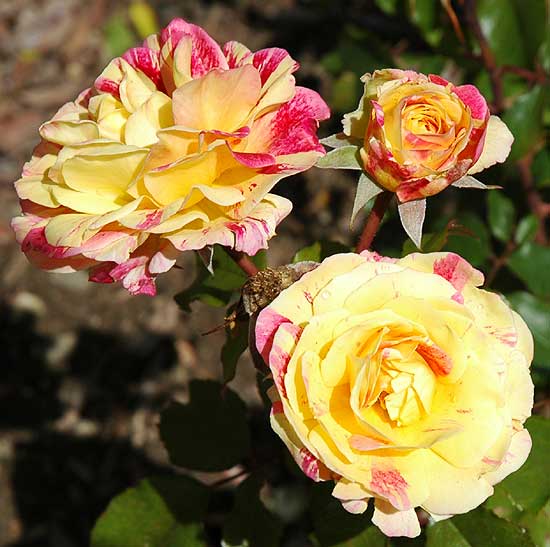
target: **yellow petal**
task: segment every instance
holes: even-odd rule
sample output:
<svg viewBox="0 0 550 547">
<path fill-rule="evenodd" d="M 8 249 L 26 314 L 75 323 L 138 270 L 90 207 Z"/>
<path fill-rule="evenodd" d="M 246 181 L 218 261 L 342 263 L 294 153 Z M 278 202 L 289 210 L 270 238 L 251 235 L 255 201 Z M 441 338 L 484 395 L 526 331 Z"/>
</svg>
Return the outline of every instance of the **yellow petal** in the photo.
<svg viewBox="0 0 550 547">
<path fill-rule="evenodd" d="M 245 125 L 252 110 L 260 98 L 261 83 L 259 74 L 256 68 L 251 65 L 246 65 L 239 68 L 224 71 L 215 69 L 202 78 L 188 82 L 176 90 L 173 95 L 173 110 L 175 123 L 192 129 L 209 130 L 217 130 L 231 132 Z"/>
</svg>

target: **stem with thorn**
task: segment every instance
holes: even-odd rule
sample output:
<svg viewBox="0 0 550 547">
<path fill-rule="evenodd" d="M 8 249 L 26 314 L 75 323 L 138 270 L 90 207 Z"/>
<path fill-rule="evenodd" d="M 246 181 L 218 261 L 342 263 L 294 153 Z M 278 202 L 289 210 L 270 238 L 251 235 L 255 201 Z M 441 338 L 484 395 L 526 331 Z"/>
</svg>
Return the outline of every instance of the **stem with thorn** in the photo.
<svg viewBox="0 0 550 547">
<path fill-rule="evenodd" d="M 376 197 L 375 202 L 364 227 L 356 250 L 359 253 L 370 248 L 381 222 L 383 217 L 393 197 L 393 193 L 386 191 L 384 191 Z"/>
</svg>

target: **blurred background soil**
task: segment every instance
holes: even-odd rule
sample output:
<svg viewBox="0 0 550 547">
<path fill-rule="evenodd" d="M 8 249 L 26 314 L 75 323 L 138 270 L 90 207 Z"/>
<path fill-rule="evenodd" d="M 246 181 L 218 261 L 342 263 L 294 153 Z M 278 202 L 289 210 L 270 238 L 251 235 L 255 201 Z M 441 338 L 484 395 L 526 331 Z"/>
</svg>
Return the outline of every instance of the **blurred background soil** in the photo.
<svg viewBox="0 0 550 547">
<path fill-rule="evenodd" d="M 137 41 L 138 31 L 127 22 L 128 2 L 99 0 L 0 0 L 0 472 L 0 546 L 81 547 L 88 544 L 89 530 L 114 495 L 152 471 L 165 469 L 168 464 L 156 428 L 158 412 L 172 397 L 184 398 L 189 378 L 221 378 L 219 352 L 225 334 L 200 335 L 223 322 L 223 312 L 196 303 L 192 317 L 180 311 L 172 297 L 193 281 L 195 260 L 190 253 L 181 256 L 180 267 L 158 278 L 158 297 L 132 296 L 119 286 L 89 284 L 86 272 L 68 275 L 46 273 L 31 267 L 15 242 L 9 222 L 20 210 L 12 185 L 38 140 L 38 126 L 52 116 L 58 107 L 91 85 L 122 40 Z M 273 45 L 285 47 L 302 65 L 297 82 L 325 92 L 331 81 L 317 61 L 329 45 L 326 37 L 334 16 L 342 17 L 338 7 L 320 12 L 294 0 L 214 2 L 214 1 L 149 2 L 162 26 L 177 15 L 204 27 L 220 44 L 235 38 L 254 50 Z M 288 263 L 296 250 L 320 237 L 349 242 L 355 237 L 346 226 L 353 200 L 352 176 L 314 169 L 303 175 L 282 181 L 276 191 L 294 200 L 295 212 L 282 225 L 269 253 L 270 263 Z M 249 403 L 259 402 L 252 368 L 245 354 L 233 385 Z"/>
</svg>

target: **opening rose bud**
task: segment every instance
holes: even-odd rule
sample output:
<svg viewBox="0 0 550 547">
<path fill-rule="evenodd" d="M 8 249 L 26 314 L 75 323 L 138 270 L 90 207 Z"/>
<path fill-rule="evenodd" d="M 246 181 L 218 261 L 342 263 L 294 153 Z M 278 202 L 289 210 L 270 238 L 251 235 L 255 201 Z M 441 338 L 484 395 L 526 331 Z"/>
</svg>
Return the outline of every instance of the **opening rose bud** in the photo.
<svg viewBox="0 0 550 547">
<path fill-rule="evenodd" d="M 359 108 L 344 117 L 344 134 L 364 140 L 360 152 L 364 168 L 373 181 L 385 189 L 396 193 L 401 203 L 434 195 L 467 175 L 476 173 L 495 163 L 504 161 L 509 154 L 513 138 L 506 126 L 497 116 L 491 116 L 485 99 L 473 85 L 456 86 L 441 77 L 394 69 L 385 69 L 363 76 L 364 92 Z"/>
<path fill-rule="evenodd" d="M 178 252 L 218 244 L 251 254 L 266 246 L 278 223 L 292 210 L 290 201 L 269 193 L 279 179 L 309 168 L 325 153 L 316 136 L 318 121 L 329 117 L 328 107 L 316 92 L 296 85 L 292 74 L 299 66 L 284 49 L 272 48 L 252 53 L 244 45 L 231 41 L 221 49 L 203 29 L 176 18 L 165 29 L 110 63 L 92 87 L 61 108 L 53 118 L 40 127 L 41 141 L 15 184 L 24 214 L 14 219 L 12 225 L 27 257 L 41 268 L 61 272 L 90 269 L 90 280 L 105 283 L 120 281 L 132 293 L 155 294 L 154 276 L 173 267 Z"/>
<path fill-rule="evenodd" d="M 412 254 L 398 261 L 366 252 L 331 256 L 284 291 L 259 314 L 255 329 L 256 347 L 273 374 L 271 423 L 305 474 L 315 481 L 335 480 L 333 493 L 352 514 L 366 511 L 370 499 L 374 499 L 374 522 L 388 536 L 416 536 L 421 532 L 415 508 L 422 507 L 437 520 L 474 509 L 493 493 L 493 486 L 522 465 L 531 449 L 531 438 L 523 426 L 533 407 L 533 386 L 528 370 L 533 356 L 533 340 L 524 322 L 498 295 L 479 289 L 484 277 L 460 256 L 450 253 Z"/>
</svg>

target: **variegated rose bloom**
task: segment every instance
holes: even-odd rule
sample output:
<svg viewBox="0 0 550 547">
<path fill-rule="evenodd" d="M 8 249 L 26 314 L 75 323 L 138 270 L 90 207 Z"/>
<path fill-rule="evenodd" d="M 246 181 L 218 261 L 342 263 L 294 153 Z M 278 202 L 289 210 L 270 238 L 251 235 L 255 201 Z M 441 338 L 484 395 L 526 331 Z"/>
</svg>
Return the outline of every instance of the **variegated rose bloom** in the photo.
<svg viewBox="0 0 550 547">
<path fill-rule="evenodd" d="M 496 116 L 490 114 L 487 103 L 474 85 L 456 86 L 439 76 L 423 74 L 408 70 L 384 69 L 363 76 L 364 92 L 357 110 L 344 116 L 344 134 L 363 143 L 360 152 L 365 170 L 372 180 L 385 189 L 396 193 L 401 203 L 424 198 L 438 193 L 467 175 L 471 175 L 507 158 L 514 138 L 504 123 Z"/>
<path fill-rule="evenodd" d="M 316 92 L 296 85 L 292 74 L 299 66 L 284 49 L 272 48 L 252 53 L 243 45 L 232 41 L 222 48 L 201 28 L 176 18 L 165 29 L 110 63 L 91 88 L 81 93 L 75 101 L 66 104 L 40 129 L 41 141 L 16 184 L 24 215 L 13 219 L 13 227 L 27 257 L 41 268 L 61 272 L 89 269 L 91 281 L 106 282 L 120 281 L 132 293 L 155 294 L 154 276 L 173 267 L 178 252 L 218 244 L 253 255 L 266 246 L 278 223 L 292 210 L 289 200 L 269 193 L 279 179 L 309 168 L 325 152 L 316 135 L 318 121 L 329 117 L 328 107 Z"/>
<path fill-rule="evenodd" d="M 524 464 L 531 447 L 531 438 L 523 425 L 533 406 L 533 385 L 528 371 L 533 353 L 533 339 L 523 320 L 496 294 L 478 288 L 483 282 L 483 275 L 454 253 L 411 254 L 400 260 L 384 258 L 372 252 L 333 255 L 288 288 L 259 313 L 255 330 L 256 346 L 273 374 L 271 423 L 306 475 L 316 481 L 335 480 L 334 495 L 350 513 L 365 512 L 369 499 L 374 498 L 373 522 L 388 536 L 418 536 L 421 528 L 414 508 L 421 507 L 438 520 L 474 509 L 493 493 L 493 485 Z"/>
</svg>

